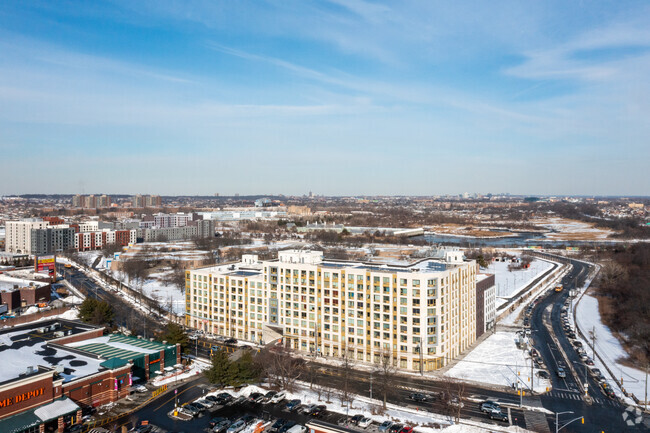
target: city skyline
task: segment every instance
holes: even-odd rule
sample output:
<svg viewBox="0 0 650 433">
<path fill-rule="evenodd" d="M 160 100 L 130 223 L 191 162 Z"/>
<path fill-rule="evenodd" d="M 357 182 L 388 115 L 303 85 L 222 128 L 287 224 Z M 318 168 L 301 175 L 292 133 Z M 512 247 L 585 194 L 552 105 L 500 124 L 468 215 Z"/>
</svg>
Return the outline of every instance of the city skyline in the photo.
<svg viewBox="0 0 650 433">
<path fill-rule="evenodd" d="M 0 5 L 0 144 L 4 161 L 0 194 L 103 192 L 107 194 L 144 192 L 165 195 L 258 194 L 262 189 L 300 196 L 310 189 L 324 195 L 433 195 L 498 190 L 527 195 L 646 196 L 650 183 L 644 167 L 650 156 L 650 127 L 645 119 L 650 93 L 650 8 L 642 1 L 585 4 L 559 2 L 444 5 L 419 2 L 397 4 L 362 1 L 187 3 L 117 1 L 109 4 L 25 2 Z"/>
</svg>

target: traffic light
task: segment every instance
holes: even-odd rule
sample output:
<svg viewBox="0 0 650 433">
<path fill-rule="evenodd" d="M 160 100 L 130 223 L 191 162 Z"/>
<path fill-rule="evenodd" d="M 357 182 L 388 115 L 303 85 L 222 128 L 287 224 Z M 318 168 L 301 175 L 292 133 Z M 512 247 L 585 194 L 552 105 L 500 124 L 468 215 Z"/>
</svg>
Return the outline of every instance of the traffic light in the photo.
<svg viewBox="0 0 650 433">
<path fill-rule="evenodd" d="M 582 417 L 581 420 L 581 424 L 584 424 L 584 417 Z"/>
</svg>

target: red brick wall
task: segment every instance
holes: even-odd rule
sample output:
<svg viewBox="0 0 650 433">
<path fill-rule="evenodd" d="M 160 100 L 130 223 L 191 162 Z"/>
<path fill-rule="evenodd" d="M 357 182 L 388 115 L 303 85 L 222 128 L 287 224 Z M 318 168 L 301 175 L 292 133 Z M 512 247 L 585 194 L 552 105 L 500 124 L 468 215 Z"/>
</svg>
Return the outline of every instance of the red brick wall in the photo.
<svg viewBox="0 0 650 433">
<path fill-rule="evenodd" d="M 7 319 L 0 321 L 0 326 L 13 326 L 28 323 L 46 317 L 62 314 L 71 308 L 66 306 L 67 307 L 62 307 L 23 316 L 16 317 L 11 319 Z"/>
<path fill-rule="evenodd" d="M 0 392 L 0 418 L 4 418 L 11 415 L 52 401 L 54 397 L 52 373 L 50 375 L 37 381 L 6 389 Z M 29 397 L 29 393 L 36 392 L 36 395 Z M 22 401 L 15 401 L 18 399 Z"/>
<path fill-rule="evenodd" d="M 63 345 L 75 342 L 86 340 L 103 336 L 104 328 L 101 328 L 92 330 L 73 335 L 57 338 L 59 339 L 54 339 L 49 342 L 53 343 Z"/>
<path fill-rule="evenodd" d="M 86 379 L 79 380 L 63 385 L 63 393 L 76 402 L 81 405 L 96 407 L 125 397 L 129 394 L 128 375 L 130 372 L 130 366 L 126 366 L 114 371 L 107 371 L 93 376 Z M 115 390 L 115 379 L 123 375 L 124 383 L 117 393 Z"/>
</svg>

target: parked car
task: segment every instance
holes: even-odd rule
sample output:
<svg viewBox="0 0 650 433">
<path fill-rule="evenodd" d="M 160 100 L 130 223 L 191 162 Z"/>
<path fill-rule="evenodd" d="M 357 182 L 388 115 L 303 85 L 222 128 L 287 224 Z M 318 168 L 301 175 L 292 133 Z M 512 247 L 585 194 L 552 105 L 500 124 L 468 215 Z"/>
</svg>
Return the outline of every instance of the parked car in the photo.
<svg viewBox="0 0 650 433">
<path fill-rule="evenodd" d="M 301 400 L 299 399 L 294 399 L 290 401 L 289 401 L 286 406 L 287 410 L 292 411 L 294 411 L 298 409 L 301 404 Z"/>
<path fill-rule="evenodd" d="M 139 393 L 143 393 L 148 391 L 148 389 L 143 385 L 137 385 L 133 387 L 134 391 L 135 391 Z"/>
<path fill-rule="evenodd" d="M 204 399 L 211 402 L 215 404 L 219 404 L 219 399 L 217 396 L 213 395 L 207 395 L 209 396 L 205 396 Z"/>
<path fill-rule="evenodd" d="M 413 433 L 413 427 L 409 426 L 404 426 L 400 431 L 399 433 Z"/>
<path fill-rule="evenodd" d="M 350 417 L 348 421 L 350 424 L 357 425 L 359 421 L 363 419 L 364 417 L 364 415 L 360 414 L 356 414 L 351 417 Z"/>
<path fill-rule="evenodd" d="M 378 428 L 379 432 L 385 433 L 383 432 L 388 432 L 393 423 L 392 421 L 386 420 L 380 424 Z"/>
<path fill-rule="evenodd" d="M 227 429 L 227 433 L 238 433 L 243 430 L 246 426 L 245 422 L 241 420 L 239 420 L 234 423 Z"/>
<path fill-rule="evenodd" d="M 226 433 L 229 427 L 230 427 L 232 423 L 229 419 L 225 419 L 221 421 L 220 421 L 216 424 L 215 425 L 212 430 L 213 433 Z"/>
<path fill-rule="evenodd" d="M 549 373 L 544 370 L 541 370 L 537 372 L 538 377 L 545 379 L 549 379 L 550 377 Z"/>
<path fill-rule="evenodd" d="M 287 421 L 278 431 L 278 433 L 285 433 L 290 429 L 297 424 L 296 422 L 292 421 Z"/>
<path fill-rule="evenodd" d="M 587 364 L 589 366 L 593 366 L 594 364 L 593 360 L 589 357 L 587 357 L 586 361 L 585 359 L 585 364 Z"/>
<path fill-rule="evenodd" d="M 242 421 L 247 425 L 251 425 L 254 421 L 255 423 L 256 419 L 253 415 L 247 414 L 238 419 L 238 421 Z"/>
<path fill-rule="evenodd" d="M 190 403 L 183 406 L 179 409 L 180 412 L 193 417 L 198 415 L 200 412 L 199 408 L 195 406 L 191 403 Z"/>
<path fill-rule="evenodd" d="M 208 424 L 209 427 L 212 428 L 218 423 L 226 419 L 227 418 L 221 417 L 215 417 L 211 419 L 210 420 Z"/>
<path fill-rule="evenodd" d="M 195 401 L 192 403 L 191 404 L 198 408 L 200 412 L 202 412 L 208 409 L 208 407 L 197 401 Z"/>
<path fill-rule="evenodd" d="M 300 413 L 307 415 L 318 405 L 315 404 L 309 404 L 311 405 L 306 405 L 300 408 L 298 411 Z"/>
<path fill-rule="evenodd" d="M 307 414 L 311 415 L 309 416 L 318 417 L 324 414 L 326 407 L 325 405 L 317 405 Z"/>
<path fill-rule="evenodd" d="M 215 404 L 215 403 L 209 400 L 201 398 L 201 399 L 196 400 L 195 403 L 199 403 L 201 405 L 207 407 L 205 408 L 210 408 L 214 406 Z"/>
<path fill-rule="evenodd" d="M 286 433 L 305 433 L 307 432 L 307 428 L 305 426 L 298 424 L 296 424 L 288 430 L 287 431 Z"/>
<path fill-rule="evenodd" d="M 368 427 L 372 422 L 372 421 L 370 418 L 364 417 L 357 423 L 357 426 L 364 429 Z"/>
<path fill-rule="evenodd" d="M 275 396 L 276 392 L 277 391 L 268 391 L 264 396 L 263 402 L 266 403 L 270 402 L 271 398 Z"/>
<path fill-rule="evenodd" d="M 579 347 L 579 348 L 583 347 L 583 345 L 581 341 L 574 341 L 573 344 L 575 347 Z"/>
<path fill-rule="evenodd" d="M 487 413 L 492 411 L 499 410 L 500 412 L 501 408 L 500 405 L 497 403 L 489 400 L 482 403 L 481 402 L 480 408 L 481 412 Z"/>
<path fill-rule="evenodd" d="M 254 392 L 249 395 L 249 401 L 257 403 L 259 403 L 263 401 L 265 397 L 264 394 L 258 392 Z"/>
<path fill-rule="evenodd" d="M 282 418 L 278 418 L 268 429 L 269 433 L 274 433 L 279 431 L 288 421 Z"/>
<path fill-rule="evenodd" d="M 402 424 L 396 423 L 391 426 L 390 427 L 388 431 L 390 433 L 399 433 L 402 429 L 405 426 Z"/>
<path fill-rule="evenodd" d="M 229 338 L 224 341 L 224 344 L 231 345 L 236 345 L 238 341 L 234 338 Z"/>
<path fill-rule="evenodd" d="M 270 403 L 275 404 L 279 403 L 280 402 L 285 399 L 285 393 L 282 391 L 281 391 L 277 393 L 270 399 Z"/>
</svg>

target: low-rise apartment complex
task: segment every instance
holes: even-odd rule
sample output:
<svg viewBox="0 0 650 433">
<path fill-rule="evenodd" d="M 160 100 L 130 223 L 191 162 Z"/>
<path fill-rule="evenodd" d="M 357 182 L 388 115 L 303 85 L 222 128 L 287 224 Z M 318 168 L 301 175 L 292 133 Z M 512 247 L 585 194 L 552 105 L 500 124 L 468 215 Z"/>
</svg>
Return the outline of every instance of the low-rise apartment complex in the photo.
<svg viewBox="0 0 650 433">
<path fill-rule="evenodd" d="M 190 327 L 221 335 L 259 342 L 282 338 L 285 346 L 295 350 L 332 357 L 350 356 L 359 361 L 378 362 L 382 357 L 390 356 L 396 366 L 404 369 L 430 371 L 443 366 L 474 342 L 476 338 L 476 263 L 465 259 L 460 251 L 445 251 L 440 258 L 387 264 L 326 260 L 320 251 L 281 251 L 277 260 L 259 261 L 255 255 L 245 255 L 239 263 L 195 269 L 186 273 L 186 324 Z"/>
</svg>

